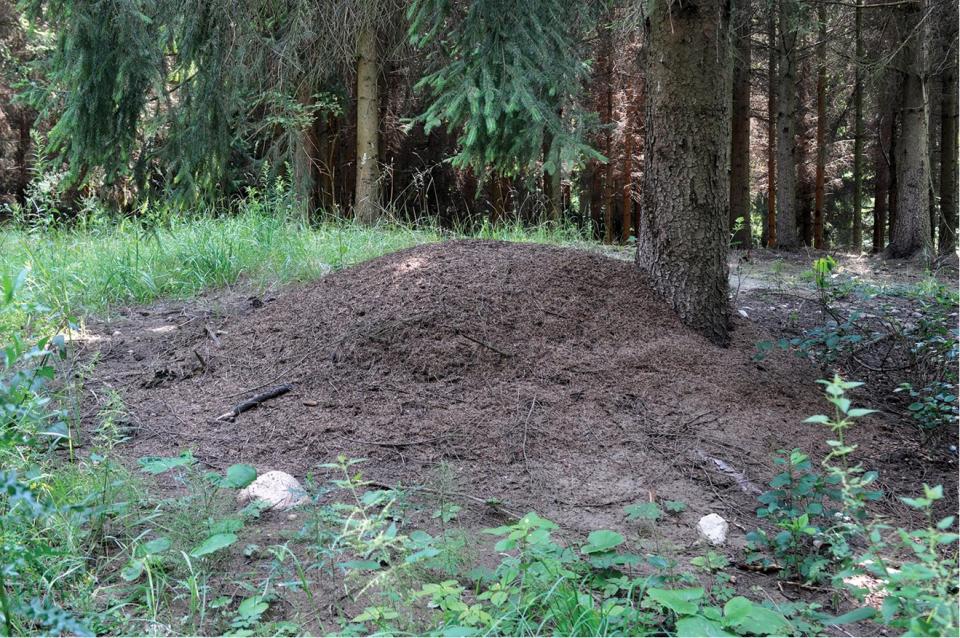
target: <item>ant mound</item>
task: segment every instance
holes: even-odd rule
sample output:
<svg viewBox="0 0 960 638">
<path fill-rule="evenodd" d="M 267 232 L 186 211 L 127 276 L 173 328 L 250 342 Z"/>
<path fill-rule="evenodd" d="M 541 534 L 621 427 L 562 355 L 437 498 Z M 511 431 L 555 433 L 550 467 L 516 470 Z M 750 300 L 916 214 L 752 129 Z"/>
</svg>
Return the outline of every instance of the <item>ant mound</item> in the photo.
<svg viewBox="0 0 960 638">
<path fill-rule="evenodd" d="M 756 342 L 768 338 L 748 321 L 738 321 L 730 348 L 719 348 L 681 324 L 669 305 L 654 293 L 633 264 L 578 250 L 487 241 L 454 241 L 408 249 L 350 268 L 228 315 L 219 325 L 210 317 L 191 320 L 136 346 L 105 349 L 101 365 L 127 364 L 146 375 L 128 385 L 123 399 L 152 435 L 131 438 L 132 454 L 174 454 L 189 447 L 200 460 L 220 469 L 237 461 L 302 477 L 340 455 L 367 459 L 362 472 L 376 484 L 436 487 L 438 468 L 445 468 L 447 488 L 478 506 L 492 498 L 510 513 L 533 510 L 574 530 L 623 526 L 623 505 L 651 499 L 685 501 L 690 522 L 709 512 L 749 512 L 758 489 L 770 476 L 770 454 L 793 445 L 814 452 L 820 432 L 801 420 L 822 410 L 816 370 L 792 356 L 775 352 L 762 362 L 753 361 Z M 243 399 L 284 383 L 293 389 L 229 420 L 216 419 Z"/>
</svg>

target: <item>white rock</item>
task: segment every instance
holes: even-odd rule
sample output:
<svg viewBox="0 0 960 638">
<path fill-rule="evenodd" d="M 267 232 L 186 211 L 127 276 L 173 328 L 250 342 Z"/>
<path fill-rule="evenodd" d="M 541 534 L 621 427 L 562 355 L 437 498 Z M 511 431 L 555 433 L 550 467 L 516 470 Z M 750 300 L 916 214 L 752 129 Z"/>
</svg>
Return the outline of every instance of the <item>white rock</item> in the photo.
<svg viewBox="0 0 960 638">
<path fill-rule="evenodd" d="M 308 498 L 305 491 L 299 482 L 291 475 L 281 471 L 270 471 L 260 476 L 248 486 L 237 494 L 237 499 L 242 505 L 257 500 L 264 501 L 269 504 L 269 509 L 275 509 L 286 510 L 306 502 Z"/>
<path fill-rule="evenodd" d="M 726 540 L 729 527 L 728 522 L 716 513 L 711 513 L 701 518 L 698 523 L 697 530 L 702 538 L 711 544 L 716 546 L 723 545 Z"/>
</svg>

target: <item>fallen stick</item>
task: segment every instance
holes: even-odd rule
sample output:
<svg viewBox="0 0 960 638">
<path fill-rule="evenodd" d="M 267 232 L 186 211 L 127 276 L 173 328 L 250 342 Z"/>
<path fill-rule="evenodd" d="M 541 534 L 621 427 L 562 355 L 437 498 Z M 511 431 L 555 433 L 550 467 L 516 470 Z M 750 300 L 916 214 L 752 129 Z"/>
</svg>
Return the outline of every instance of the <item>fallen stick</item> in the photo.
<svg viewBox="0 0 960 638">
<path fill-rule="evenodd" d="M 737 470 L 724 461 L 719 459 L 708 456 L 701 450 L 694 448 L 693 453 L 704 462 L 711 461 L 721 472 L 734 479 L 740 489 L 746 494 L 757 495 L 761 494 L 763 490 L 750 480 L 741 472 Z"/>
<path fill-rule="evenodd" d="M 504 357 L 509 358 L 513 356 L 513 355 L 485 342 L 473 337 L 470 335 L 463 332 L 458 329 L 454 329 L 456 334 L 472 342 L 490 350 Z"/>
<path fill-rule="evenodd" d="M 238 404 L 231 410 L 217 417 L 217 421 L 224 420 L 229 420 L 234 418 L 240 414 L 253 408 L 268 400 L 281 396 L 294 388 L 289 384 L 285 384 L 270 389 L 264 392 L 258 394 Z"/>
<path fill-rule="evenodd" d="M 242 390 L 226 396 L 225 398 L 230 398 L 242 395 L 263 388 L 292 372 L 307 360 L 306 359 L 314 354 L 313 352 L 308 352 L 295 364 L 277 375 L 270 380 L 262 384 Z"/>
</svg>

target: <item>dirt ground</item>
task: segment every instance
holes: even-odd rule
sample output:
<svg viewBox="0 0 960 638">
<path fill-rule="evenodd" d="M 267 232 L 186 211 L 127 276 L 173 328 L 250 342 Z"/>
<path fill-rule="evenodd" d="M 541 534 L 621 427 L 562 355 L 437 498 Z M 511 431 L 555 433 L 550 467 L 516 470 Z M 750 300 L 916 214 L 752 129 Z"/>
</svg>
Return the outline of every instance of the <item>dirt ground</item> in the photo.
<svg viewBox="0 0 960 638">
<path fill-rule="evenodd" d="M 219 470 L 243 461 L 263 472 L 278 469 L 303 479 L 340 454 L 369 460 L 362 466 L 366 478 L 384 485 L 430 486 L 443 471 L 464 503 L 461 524 L 474 530 L 532 510 L 557 522 L 572 539 L 602 527 L 636 534 L 622 507 L 649 499 L 683 501 L 689 509 L 661 526 L 666 539 L 681 557 L 698 555 L 696 523 L 701 516 L 715 511 L 730 521 L 733 553 L 743 546 L 745 532 L 757 526 L 755 496 L 773 474 L 772 454 L 794 446 L 816 455 L 824 451 L 825 432 L 801 421 L 826 409 L 817 380 L 827 373 L 793 354 L 775 350 L 762 361 L 754 360 L 757 342 L 780 337 L 803 296 L 785 301 L 783 285 L 803 287 L 801 272 L 810 257 L 799 253 L 774 270 L 761 250 L 747 262 L 731 256 L 736 309 L 731 347 L 720 349 L 682 325 L 630 262 L 584 251 L 488 241 L 456 241 L 413 248 L 332 274 L 316 282 L 255 296 L 241 288 L 216 292 L 194 300 L 127 309 L 88 324 L 80 355 L 95 364 L 81 409 L 91 429 L 111 390 L 120 394 L 129 413 L 131 439 L 118 449 L 129 462 L 147 455 L 173 455 L 190 448 L 205 465 Z M 957 466 L 951 454 L 921 457 L 896 414 L 886 411 L 865 420 L 853 435 L 865 468 L 879 470 L 888 491 L 915 490 L 922 481 L 955 487 Z M 226 422 L 216 418 L 246 397 L 287 382 L 294 390 Z M 891 497 L 882 506 L 895 521 L 909 515 L 906 509 Z M 268 521 L 273 534 L 283 518 Z M 878 269 L 866 264 L 863 277 Z"/>
</svg>

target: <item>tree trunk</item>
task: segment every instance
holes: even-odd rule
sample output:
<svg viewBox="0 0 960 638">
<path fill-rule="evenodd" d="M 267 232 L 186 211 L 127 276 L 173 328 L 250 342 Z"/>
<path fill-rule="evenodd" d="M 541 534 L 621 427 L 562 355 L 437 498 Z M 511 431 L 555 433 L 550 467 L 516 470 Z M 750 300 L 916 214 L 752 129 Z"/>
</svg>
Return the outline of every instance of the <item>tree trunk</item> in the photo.
<svg viewBox="0 0 960 638">
<path fill-rule="evenodd" d="M 893 229 L 896 224 L 898 193 L 897 170 L 897 157 L 899 153 L 899 133 L 898 129 L 899 121 L 899 106 L 892 111 L 891 122 L 890 144 L 888 152 L 888 156 L 890 179 L 888 194 L 887 237 L 891 238 Z"/>
<path fill-rule="evenodd" d="M 612 131 L 613 117 L 613 86 L 612 59 L 608 57 L 606 97 L 606 122 L 607 127 L 606 142 L 606 153 L 607 161 L 604 182 L 604 243 L 613 244 L 613 213 L 614 177 L 613 135 Z"/>
<path fill-rule="evenodd" d="M 555 222 L 559 222 L 561 218 L 564 208 L 563 199 L 561 153 L 561 149 L 559 144 L 554 144 L 555 148 L 552 150 L 554 170 L 549 174 L 550 188 L 550 219 Z"/>
<path fill-rule="evenodd" d="M 603 220 L 602 212 L 603 204 L 603 170 L 600 163 L 595 160 L 591 160 L 590 167 L 591 172 L 590 189 L 590 211 L 593 237 L 598 240 L 602 239 L 601 231 Z"/>
<path fill-rule="evenodd" d="M 956 250 L 956 240 L 958 220 L 958 71 L 956 54 L 944 70 L 941 111 L 940 176 L 941 208 L 939 238 L 939 249 L 942 255 Z M 949 13 L 951 21 L 954 26 L 950 43 L 950 51 L 957 52 L 957 5 L 952 3 L 952 9 Z"/>
<path fill-rule="evenodd" d="M 341 127 L 337 118 L 332 115 L 328 114 L 314 122 L 314 136 L 317 146 L 317 156 L 319 160 L 316 173 L 316 197 L 319 208 L 327 214 L 336 214 L 338 206 L 336 196 L 337 156 L 336 132 Z"/>
<path fill-rule="evenodd" d="M 379 190 L 379 135 L 378 56 L 376 30 L 371 24 L 360 29 L 357 40 L 357 139 L 355 210 L 356 219 L 365 224 L 375 224 L 381 216 Z"/>
<path fill-rule="evenodd" d="M 878 122 L 878 134 L 874 160 L 875 182 L 875 196 L 874 201 L 872 253 L 880 253 L 885 249 L 888 195 L 890 186 L 890 166 L 889 157 L 891 142 L 893 117 L 891 108 L 883 107 L 880 111 Z"/>
<path fill-rule="evenodd" d="M 929 199 L 928 203 L 929 209 L 931 244 L 936 245 L 936 231 L 939 225 L 938 204 L 940 173 L 939 127 L 941 118 L 942 86 L 942 75 L 934 75 L 929 78 L 926 88 L 926 96 L 928 123 L 928 135 Z"/>
<path fill-rule="evenodd" d="M 315 136 L 313 117 L 303 128 L 296 133 L 296 146 L 294 150 L 294 185 L 300 201 L 302 220 L 306 223 L 310 223 L 314 213 L 320 207 L 316 197 L 317 188 L 315 177 L 319 161 L 318 154 L 318 145 Z M 311 108 L 313 99 L 309 84 L 304 80 L 298 93 L 298 103 L 306 109 Z"/>
<path fill-rule="evenodd" d="M 735 246 L 741 249 L 751 248 L 750 181 L 750 104 L 751 86 L 750 79 L 751 57 L 751 9 L 750 0 L 734 0 L 733 26 L 735 35 L 734 43 L 732 118 L 730 186 L 730 228 L 738 228 L 732 238 Z"/>
<path fill-rule="evenodd" d="M 766 247 L 773 248 L 777 246 L 776 225 L 776 158 L 777 104 L 777 56 L 775 3 L 769 2 L 768 7 L 767 40 L 768 44 L 768 98 L 767 102 L 768 112 L 767 161 L 767 212 L 765 227 Z"/>
<path fill-rule="evenodd" d="M 777 107 L 777 247 L 792 248 L 798 245 L 796 210 L 796 171 L 795 152 L 796 148 L 795 123 L 798 108 L 796 91 L 797 43 L 800 18 L 798 0 L 779 0 L 778 76 Z"/>
<path fill-rule="evenodd" d="M 633 155 L 634 151 L 633 144 L 633 107 L 634 93 L 628 82 L 626 93 L 624 136 L 624 154 L 621 223 L 621 233 L 620 240 L 623 245 L 628 243 L 633 223 L 633 198 L 632 194 L 633 184 L 632 180 L 633 170 Z"/>
<path fill-rule="evenodd" d="M 647 33 L 645 163 L 637 263 L 650 277 L 650 282 L 658 292 L 668 299 L 683 321 L 718 344 L 727 344 L 729 323 L 727 255 L 729 208 L 729 160 L 731 132 L 732 64 L 726 0 L 688 0 L 683 3 L 659 2 L 651 5 L 646 24 Z"/>
<path fill-rule="evenodd" d="M 560 163 L 560 146 L 554 143 L 554 137 L 545 132 L 542 146 L 543 160 L 542 188 L 544 193 L 547 218 L 552 221 L 559 221 L 562 208 L 562 192 L 561 188 L 562 178 Z"/>
<path fill-rule="evenodd" d="M 826 119 L 826 40 L 827 36 L 826 23 L 826 4 L 821 3 L 817 5 L 818 28 L 816 52 L 818 65 L 817 76 L 817 109 L 816 154 L 815 201 L 813 227 L 813 244 L 816 249 L 824 249 L 824 213 L 826 148 L 825 143 Z"/>
<path fill-rule="evenodd" d="M 797 82 L 798 92 L 797 100 L 798 105 L 795 130 L 796 134 L 795 157 L 797 181 L 796 187 L 797 199 L 796 206 L 798 241 L 799 245 L 808 246 L 813 245 L 813 221 L 815 202 L 815 169 L 816 165 L 813 147 L 816 135 L 812 129 L 813 121 L 805 105 L 812 102 L 809 98 L 810 89 L 814 88 L 811 81 L 813 75 L 810 58 L 806 58 L 798 66 L 798 78 Z M 801 37 L 798 42 L 798 48 L 805 48 Z"/>
<path fill-rule="evenodd" d="M 15 164 L 18 169 L 18 178 L 16 182 L 16 200 L 22 203 L 26 203 L 27 193 L 31 178 L 31 164 L 30 160 L 32 140 L 30 134 L 36 119 L 33 115 L 24 105 L 13 111 L 19 113 L 18 142 L 15 153 Z"/>
<path fill-rule="evenodd" d="M 931 257 L 929 205 L 929 183 L 927 114 L 925 100 L 926 30 L 925 9 L 927 0 L 919 0 L 899 8 L 900 34 L 904 43 L 901 52 L 902 68 L 905 75 L 901 116 L 901 135 L 898 144 L 897 171 L 897 212 L 888 252 L 892 257 L 909 257 L 919 253 L 925 258 Z"/>
<path fill-rule="evenodd" d="M 854 103 L 854 164 L 853 168 L 854 188 L 852 220 L 850 243 L 854 251 L 858 253 L 862 251 L 862 208 L 863 194 L 862 190 L 863 174 L 863 68 L 864 49 L 862 28 L 863 0 L 857 0 L 855 11 L 855 58 L 854 62 L 855 72 Z"/>
</svg>

